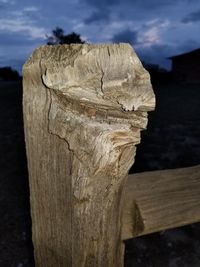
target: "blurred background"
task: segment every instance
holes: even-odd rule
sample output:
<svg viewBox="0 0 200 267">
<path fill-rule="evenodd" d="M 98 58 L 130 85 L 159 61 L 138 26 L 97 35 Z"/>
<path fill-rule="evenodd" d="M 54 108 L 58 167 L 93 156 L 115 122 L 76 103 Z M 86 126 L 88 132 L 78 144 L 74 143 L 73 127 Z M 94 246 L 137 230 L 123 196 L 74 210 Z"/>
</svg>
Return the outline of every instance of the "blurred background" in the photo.
<svg viewBox="0 0 200 267">
<path fill-rule="evenodd" d="M 156 110 L 149 115 L 148 129 L 142 133 L 142 143 L 138 146 L 135 164 L 130 173 L 162 169 L 192 166 L 200 163 L 200 2 L 196 0 L 133 0 L 63 0 L 35 1 L 0 0 L 0 267 L 34 267 L 29 198 L 28 175 L 26 161 L 23 127 L 22 106 L 22 66 L 35 48 L 43 44 L 84 43 L 111 43 L 128 42 L 133 46 L 144 66 L 150 73 L 152 82 L 156 96 L 157 104 Z M 200 223 L 184 227 L 149 235 L 126 241 L 125 262 L 125 267 L 200 267 Z"/>
</svg>

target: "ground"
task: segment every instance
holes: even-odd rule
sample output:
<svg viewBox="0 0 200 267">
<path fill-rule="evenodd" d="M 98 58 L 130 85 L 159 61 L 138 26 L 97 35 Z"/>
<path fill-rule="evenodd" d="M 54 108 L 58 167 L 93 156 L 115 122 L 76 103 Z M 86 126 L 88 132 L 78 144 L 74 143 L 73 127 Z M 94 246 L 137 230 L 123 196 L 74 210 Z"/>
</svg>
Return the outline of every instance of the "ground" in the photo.
<svg viewBox="0 0 200 267">
<path fill-rule="evenodd" d="M 22 110 L 22 98 L 21 83 L 17 82 L 0 82 L 0 208 L 0 267 L 33 267 L 33 249 L 31 241 L 31 225 L 29 199 L 28 179 L 26 163 L 23 129 Z M 157 106 L 156 111 L 151 113 L 149 117 L 149 121 L 148 130 L 143 132 L 142 137 L 142 142 L 138 147 L 135 165 L 130 172 L 138 172 L 151 170 L 191 166 L 200 163 L 200 85 L 179 85 L 169 84 L 165 85 L 154 86 L 157 102 Z M 191 225 L 126 241 L 125 267 L 200 267 L 200 223 Z"/>
</svg>

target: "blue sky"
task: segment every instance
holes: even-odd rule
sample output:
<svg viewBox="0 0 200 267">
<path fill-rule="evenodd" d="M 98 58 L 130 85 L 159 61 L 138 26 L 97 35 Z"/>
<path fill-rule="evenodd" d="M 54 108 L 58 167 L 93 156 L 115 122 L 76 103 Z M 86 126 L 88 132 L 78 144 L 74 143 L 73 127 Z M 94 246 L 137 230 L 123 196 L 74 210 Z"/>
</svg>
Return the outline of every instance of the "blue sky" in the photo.
<svg viewBox="0 0 200 267">
<path fill-rule="evenodd" d="M 51 30 L 58 26 L 62 27 L 66 34 L 74 31 L 80 34 L 87 42 L 92 43 L 129 42 L 133 45 L 141 60 L 150 63 L 159 64 L 164 67 L 169 67 L 170 60 L 165 59 L 169 56 L 189 51 L 200 47 L 200 0 L 64 0 L 47 0 L 49 1 L 41 0 L 0 0 L 0 66 L 11 66 L 19 71 L 27 58 L 38 45 L 45 44 L 45 36 L 51 33 Z"/>
</svg>

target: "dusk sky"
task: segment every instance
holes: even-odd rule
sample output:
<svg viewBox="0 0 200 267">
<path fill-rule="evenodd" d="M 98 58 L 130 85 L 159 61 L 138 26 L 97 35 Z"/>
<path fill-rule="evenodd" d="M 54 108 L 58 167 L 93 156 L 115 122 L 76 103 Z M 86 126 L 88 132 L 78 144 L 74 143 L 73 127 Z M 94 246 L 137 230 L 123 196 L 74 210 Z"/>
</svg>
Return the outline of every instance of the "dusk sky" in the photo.
<svg viewBox="0 0 200 267">
<path fill-rule="evenodd" d="M 164 67 L 170 67 L 170 61 L 166 59 L 167 57 L 189 51 L 193 49 L 200 48 L 200 0 L 56 0 L 50 0 L 46 1 L 38 0 L 0 0 L 0 66 L 11 66 L 19 71 L 27 58 L 37 46 L 44 44 L 46 41 L 45 36 L 50 34 L 52 29 L 58 26 L 64 29 L 66 34 L 74 31 L 80 34 L 84 40 L 90 43 L 111 43 L 128 42 L 132 44 L 139 56 L 141 60 L 150 63 L 159 64 Z"/>
</svg>

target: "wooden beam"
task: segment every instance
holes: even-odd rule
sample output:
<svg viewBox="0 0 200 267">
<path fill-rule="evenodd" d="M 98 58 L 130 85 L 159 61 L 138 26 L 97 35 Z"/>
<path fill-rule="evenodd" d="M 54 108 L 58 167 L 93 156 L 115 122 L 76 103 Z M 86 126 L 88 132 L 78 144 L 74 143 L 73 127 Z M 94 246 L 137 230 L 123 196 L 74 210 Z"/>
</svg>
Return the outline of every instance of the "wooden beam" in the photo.
<svg viewBox="0 0 200 267">
<path fill-rule="evenodd" d="M 25 135 L 29 174 L 33 239 L 36 267 L 95 267 L 123 267 L 123 251 L 124 245 L 121 238 L 122 194 L 128 171 L 134 161 L 135 151 L 135 145 L 140 142 L 140 131 L 146 128 L 147 122 L 147 111 L 154 109 L 155 99 L 149 76 L 130 45 L 126 44 L 112 45 L 83 45 L 43 46 L 36 50 L 23 68 L 23 100 Z"/>
<path fill-rule="evenodd" d="M 123 240 L 159 231 L 181 226 L 200 221 L 200 165 L 197 166 L 177 169 L 147 172 L 129 175 L 125 188 L 124 197 L 123 222 L 122 235 Z"/>
</svg>

